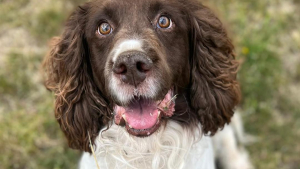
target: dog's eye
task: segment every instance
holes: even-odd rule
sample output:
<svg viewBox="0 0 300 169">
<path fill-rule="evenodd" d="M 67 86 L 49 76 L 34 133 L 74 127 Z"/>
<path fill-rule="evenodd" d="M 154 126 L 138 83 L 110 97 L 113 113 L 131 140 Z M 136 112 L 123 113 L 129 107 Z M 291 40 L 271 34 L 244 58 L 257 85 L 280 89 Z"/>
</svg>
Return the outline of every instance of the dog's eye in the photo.
<svg viewBox="0 0 300 169">
<path fill-rule="evenodd" d="M 165 16 L 161 16 L 158 20 L 157 26 L 160 28 L 167 29 L 167 28 L 171 28 L 172 24 L 172 20 L 169 18 Z"/>
<path fill-rule="evenodd" d="M 109 35 L 112 31 L 112 27 L 107 23 L 105 22 L 101 24 L 98 28 L 98 33 L 101 35 Z"/>
</svg>

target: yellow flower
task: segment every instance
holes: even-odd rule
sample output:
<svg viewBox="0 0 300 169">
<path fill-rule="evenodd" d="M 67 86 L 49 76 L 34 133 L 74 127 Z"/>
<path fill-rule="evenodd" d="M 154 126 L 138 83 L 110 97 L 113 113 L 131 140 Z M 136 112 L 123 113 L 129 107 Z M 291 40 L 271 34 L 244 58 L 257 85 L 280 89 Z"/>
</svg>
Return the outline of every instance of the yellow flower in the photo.
<svg viewBox="0 0 300 169">
<path fill-rule="evenodd" d="M 245 47 L 243 47 L 242 50 L 242 54 L 247 55 L 249 52 L 249 48 Z"/>
</svg>

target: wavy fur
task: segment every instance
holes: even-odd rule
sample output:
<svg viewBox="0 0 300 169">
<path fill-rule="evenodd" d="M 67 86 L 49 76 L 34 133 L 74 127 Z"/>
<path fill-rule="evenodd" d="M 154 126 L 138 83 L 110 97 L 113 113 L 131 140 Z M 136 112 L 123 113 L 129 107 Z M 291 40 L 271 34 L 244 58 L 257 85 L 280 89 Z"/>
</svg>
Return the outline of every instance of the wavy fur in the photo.
<svg viewBox="0 0 300 169">
<path fill-rule="evenodd" d="M 191 55 L 191 82 L 190 95 L 191 105 L 196 112 L 199 120 L 203 128 L 203 133 L 214 135 L 219 128 L 223 128 L 225 124 L 230 122 L 230 120 L 234 113 L 233 109 L 240 102 L 240 92 L 239 85 L 236 79 L 237 71 L 239 64 L 235 59 L 234 48 L 228 36 L 224 27 L 218 18 L 213 14 L 211 10 L 204 6 L 194 5 L 198 7 L 190 14 L 191 21 L 191 50 L 193 51 Z"/>
<path fill-rule="evenodd" d="M 82 7 L 77 9 L 70 17 L 65 27 L 65 30 L 61 37 L 53 39 L 52 48 L 44 61 L 43 66 L 45 73 L 45 86 L 55 94 L 55 116 L 67 138 L 70 147 L 90 152 L 90 150 L 87 131 L 89 132 L 93 143 L 99 132 L 103 126 L 108 124 L 111 119 L 111 109 L 109 106 L 107 101 L 96 88 L 93 82 L 89 64 L 84 32 L 82 25 L 85 25 L 86 11 L 85 6 Z"/>
<path fill-rule="evenodd" d="M 166 7 L 176 18 L 176 29 L 172 32 L 157 33 L 149 27 L 146 31 L 137 25 L 134 30 L 124 30 L 122 34 L 118 34 L 116 38 L 127 38 L 131 35 L 123 35 L 127 33 L 141 34 L 145 42 L 154 42 L 147 46 L 152 58 L 157 61 L 156 72 L 159 76 L 155 76 L 162 87 L 161 91 L 156 93 L 158 99 L 173 86 L 178 97 L 176 103 L 176 111 L 171 119 L 194 130 L 200 123 L 204 134 L 214 134 L 219 128 L 223 128 L 225 124 L 230 122 L 234 108 L 240 100 L 240 92 L 236 76 L 238 63 L 235 59 L 234 48 L 221 22 L 209 9 L 195 0 L 180 0 L 164 1 L 160 0 L 146 1 L 139 1 L 135 0 L 134 4 L 153 3 L 151 12 Z M 45 86 L 55 93 L 55 116 L 67 138 L 70 147 L 76 149 L 90 152 L 87 131 L 91 135 L 93 146 L 99 133 L 105 126 L 109 127 L 113 121 L 112 109 L 116 101 L 106 89 L 109 81 L 105 79 L 104 70 L 110 67 L 105 67 L 105 63 L 109 63 L 108 55 L 116 40 L 112 39 L 98 39 L 94 33 L 95 29 L 92 25 L 96 22 L 97 17 L 92 15 L 106 6 L 111 0 L 89 2 L 80 7 L 71 15 L 66 24 L 63 34 L 58 38 L 54 39 L 51 50 L 45 59 L 43 66 L 45 74 Z M 114 13 L 114 17 L 122 17 L 126 3 L 134 3 L 125 0 L 120 3 L 112 1 L 110 5 L 124 6 L 105 11 L 110 14 Z M 144 12 L 141 10 L 133 13 L 132 17 L 139 17 L 138 12 Z M 170 74 L 163 70 L 171 70 Z M 139 21 L 148 21 L 143 18 Z M 133 6 L 128 4 L 125 8 Z"/>
</svg>

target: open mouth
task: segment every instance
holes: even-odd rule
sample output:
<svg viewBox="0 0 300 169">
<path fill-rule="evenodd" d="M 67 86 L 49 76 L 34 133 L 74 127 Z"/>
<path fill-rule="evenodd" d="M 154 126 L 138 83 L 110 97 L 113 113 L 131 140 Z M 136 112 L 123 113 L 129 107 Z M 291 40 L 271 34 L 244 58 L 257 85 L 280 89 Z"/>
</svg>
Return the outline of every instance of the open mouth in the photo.
<svg viewBox="0 0 300 169">
<path fill-rule="evenodd" d="M 156 100 L 146 99 L 141 97 L 133 99 L 128 106 L 124 107 L 116 105 L 114 109 L 115 115 L 115 124 L 125 126 L 128 132 L 129 133 L 136 136 L 148 136 L 155 132 L 159 128 L 161 124 L 162 118 L 167 117 L 171 117 L 175 109 L 175 102 L 176 96 L 173 96 L 172 90 L 169 91 L 165 96 L 163 100 Z"/>
</svg>

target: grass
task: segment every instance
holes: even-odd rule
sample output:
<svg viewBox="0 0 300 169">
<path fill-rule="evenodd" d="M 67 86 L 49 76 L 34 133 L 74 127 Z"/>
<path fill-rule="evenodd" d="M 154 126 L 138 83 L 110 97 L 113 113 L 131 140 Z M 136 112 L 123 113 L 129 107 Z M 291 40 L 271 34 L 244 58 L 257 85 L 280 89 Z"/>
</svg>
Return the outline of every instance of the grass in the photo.
<svg viewBox="0 0 300 169">
<path fill-rule="evenodd" d="M 29 0 L 19 0 L 15 1 L 1 0 L 0 3 L 1 4 L 0 9 L 0 25 L 5 24 L 15 25 L 16 23 L 20 23 L 21 19 L 15 19 L 21 17 L 21 13 L 17 12 L 20 8 L 26 5 L 31 1 Z"/>
<path fill-rule="evenodd" d="M 41 7 L 34 10 L 30 8 L 40 1 L 28 0 L 17 0 L 15 1 L 4 1 L 0 2 L 0 23 L 2 26 L 0 30 L 0 39 L 5 36 L 6 31 L 24 29 L 29 35 L 16 38 L 28 38 L 28 43 L 12 43 L 7 53 L 0 55 L 1 62 L 0 77 L 0 147 L 1 151 L 0 162 L 0 168 L 23 169 L 46 169 L 51 168 L 55 169 L 76 168 L 80 153 L 69 148 L 63 135 L 60 131 L 59 126 L 54 117 L 53 108 L 53 95 L 44 88 L 41 81 L 40 72 L 40 65 L 46 51 L 46 45 L 49 38 L 60 33 L 63 23 L 72 7 L 65 8 L 68 10 L 61 10 L 67 2 L 62 3 L 57 0 L 49 1 L 47 7 Z M 33 20 L 37 20 L 36 24 Z M 56 7 L 61 5 L 61 8 Z"/>
<path fill-rule="evenodd" d="M 63 26 L 62 25 L 64 24 L 62 24 L 66 18 L 60 10 L 60 12 L 54 9 L 47 9 L 47 10 L 40 12 L 40 13 L 37 18 L 37 25 L 33 27 L 32 28 L 32 32 L 34 35 L 39 37 L 45 40 L 49 39 L 49 37 L 51 37 L 56 36 L 60 34 L 60 29 L 57 29 Z"/>
<path fill-rule="evenodd" d="M 57 169 L 70 168 L 75 168 L 77 164 L 73 162 L 78 158 L 79 154 L 68 148 L 66 145 L 63 134 L 61 133 L 53 114 L 53 102 L 51 94 L 44 89 L 41 83 L 36 83 L 32 73 L 34 72 L 38 72 L 42 56 L 37 55 L 25 56 L 23 54 L 15 52 L 8 53 L 8 59 L 4 68 L 5 72 L 1 71 L 0 75 L 1 83 L 0 81 L 1 102 L 4 109 L 0 114 L 0 129 L 2 137 L 0 139 L 0 148 L 5 155 L 0 156 L 0 168 L 10 168 L 15 169 L 24 168 L 28 168 L 32 169 L 37 168 L 53 168 Z M 74 159 L 73 161 L 69 159 Z"/>
<path fill-rule="evenodd" d="M 300 138 L 300 104 L 294 100 L 300 99 L 296 92 L 291 92 L 292 86 L 299 86 L 300 80 L 300 58 L 291 65 L 286 63 L 295 55 L 300 55 L 300 30 L 300 17 L 294 13 L 299 13 L 300 5 L 300 0 L 288 0 L 284 1 L 276 0 L 251 1 L 233 0 L 224 1 L 220 0 L 203 0 L 207 4 L 215 9 L 227 26 L 235 44 L 238 58 L 242 63 L 238 77 L 242 87 L 243 99 L 240 106 L 243 111 L 245 126 L 247 132 L 258 137 L 258 141 L 247 146 L 251 158 L 256 168 L 261 169 L 297 169 L 300 165 L 300 145 L 296 138 Z M 0 52 L 0 134 L 0 147 L 1 151 L 0 162 L 0 168 L 25 169 L 35 169 L 52 168 L 56 169 L 71 168 L 76 168 L 76 162 L 80 156 L 79 152 L 69 149 L 54 117 L 53 108 L 53 96 L 43 87 L 39 71 L 40 64 L 47 50 L 46 43 L 52 37 L 60 34 L 63 23 L 72 9 L 84 0 L 47 0 L 43 1 L 35 0 L 0 0 L 0 46 L 8 30 L 23 29 L 28 35 L 16 38 L 27 38 L 23 44 L 12 43 L 6 52 Z M 289 3 L 296 9 L 289 13 Z"/>
</svg>

